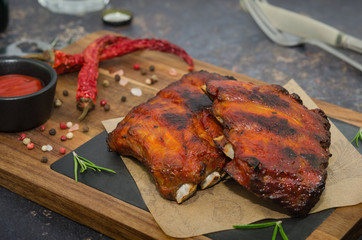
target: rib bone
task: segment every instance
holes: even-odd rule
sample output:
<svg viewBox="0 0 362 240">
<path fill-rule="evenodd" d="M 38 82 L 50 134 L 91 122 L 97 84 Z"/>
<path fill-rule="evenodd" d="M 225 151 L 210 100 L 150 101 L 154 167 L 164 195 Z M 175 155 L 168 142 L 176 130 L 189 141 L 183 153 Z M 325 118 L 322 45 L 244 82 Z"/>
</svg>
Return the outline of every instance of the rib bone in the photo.
<svg viewBox="0 0 362 240">
<path fill-rule="evenodd" d="M 176 195 L 176 199 L 177 203 L 181 203 L 188 198 L 193 195 L 194 192 L 196 191 L 197 185 L 192 184 L 188 183 L 184 184 L 177 190 Z"/>
<path fill-rule="evenodd" d="M 200 183 L 200 188 L 203 189 L 207 189 L 205 188 L 210 187 L 214 185 L 220 181 L 221 177 L 220 173 L 216 171 L 213 172 L 206 177 L 204 181 Z"/>
</svg>

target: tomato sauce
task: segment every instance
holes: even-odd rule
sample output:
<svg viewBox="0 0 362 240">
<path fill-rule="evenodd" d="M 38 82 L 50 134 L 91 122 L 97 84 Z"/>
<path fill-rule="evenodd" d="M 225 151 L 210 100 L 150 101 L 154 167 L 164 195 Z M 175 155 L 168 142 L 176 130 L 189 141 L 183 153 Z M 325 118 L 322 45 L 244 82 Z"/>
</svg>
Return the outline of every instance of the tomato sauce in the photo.
<svg viewBox="0 0 362 240">
<path fill-rule="evenodd" d="M 42 83 L 39 79 L 29 76 L 18 74 L 8 74 L 6 75 L 0 76 L 0 97 L 12 97 L 21 96 L 33 93 L 38 91 L 43 88 L 43 84 Z"/>
</svg>

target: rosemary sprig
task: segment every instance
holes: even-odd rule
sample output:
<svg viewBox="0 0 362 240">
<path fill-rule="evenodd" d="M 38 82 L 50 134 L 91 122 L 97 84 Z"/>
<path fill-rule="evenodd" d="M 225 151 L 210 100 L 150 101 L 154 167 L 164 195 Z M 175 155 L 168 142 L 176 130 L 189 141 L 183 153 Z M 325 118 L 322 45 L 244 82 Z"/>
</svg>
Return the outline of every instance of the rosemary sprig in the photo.
<svg viewBox="0 0 362 240">
<path fill-rule="evenodd" d="M 275 240 L 278 230 L 283 239 L 284 240 L 288 240 L 288 238 L 285 233 L 282 227 L 282 221 L 274 221 L 272 222 L 263 223 L 257 224 L 239 225 L 233 225 L 234 228 L 239 229 L 251 229 L 264 228 L 272 226 L 276 226 L 274 228 L 272 239 L 273 240 Z"/>
<path fill-rule="evenodd" d="M 351 144 L 355 139 L 357 147 L 359 147 L 358 142 L 359 140 L 362 141 L 362 127 L 361 127 L 354 138 L 351 140 Z"/>
<path fill-rule="evenodd" d="M 74 164 L 74 173 L 75 181 L 78 182 L 78 176 L 77 178 L 78 168 L 78 164 L 80 167 L 80 173 L 82 173 L 86 170 L 88 169 L 92 169 L 94 171 L 107 171 L 112 173 L 116 173 L 115 171 L 110 169 L 98 166 L 94 164 L 94 163 L 79 155 L 73 151 L 72 154 L 73 154 Z"/>
</svg>

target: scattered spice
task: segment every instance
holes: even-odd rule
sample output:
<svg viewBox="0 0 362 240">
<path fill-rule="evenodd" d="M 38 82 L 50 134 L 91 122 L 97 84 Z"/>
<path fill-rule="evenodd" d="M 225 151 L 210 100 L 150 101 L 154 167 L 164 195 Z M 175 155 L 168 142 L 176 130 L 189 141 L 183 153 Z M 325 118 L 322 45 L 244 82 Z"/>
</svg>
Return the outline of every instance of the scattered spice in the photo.
<svg viewBox="0 0 362 240">
<path fill-rule="evenodd" d="M 82 129 L 83 132 L 88 132 L 89 131 L 89 127 L 88 126 L 84 126 Z"/>
<path fill-rule="evenodd" d="M 180 57 L 190 66 L 189 71 L 193 70 L 194 64 L 192 59 L 185 50 L 176 45 L 164 40 L 154 39 L 131 39 L 124 37 L 113 35 L 106 35 L 97 39 L 87 46 L 85 50 L 82 53 L 71 55 L 66 54 L 58 50 L 49 50 L 44 52 L 40 57 L 49 62 L 59 75 L 60 74 L 70 72 L 79 71 L 78 78 L 78 85 L 76 97 L 77 101 L 77 106 L 82 112 L 82 113 L 78 120 L 84 119 L 89 111 L 95 107 L 95 101 L 97 94 L 97 90 L 98 66 L 100 61 L 103 61 L 127 54 L 136 51 L 146 49 L 175 54 Z"/>
<path fill-rule="evenodd" d="M 144 75 L 148 74 L 147 73 L 147 70 L 143 68 L 141 70 L 141 74 Z"/>
<path fill-rule="evenodd" d="M 133 69 L 135 70 L 139 70 L 140 69 L 140 65 L 138 64 L 134 64 Z"/>
<path fill-rule="evenodd" d="M 158 81 L 158 79 L 157 75 L 153 74 L 151 77 L 151 79 L 156 80 L 154 81 Z"/>
<path fill-rule="evenodd" d="M 152 73 L 155 69 L 154 65 L 150 65 L 149 68 L 149 69 Z"/>
<path fill-rule="evenodd" d="M 59 125 L 61 129 L 66 129 L 67 127 L 67 125 L 63 122 L 62 121 Z"/>
<path fill-rule="evenodd" d="M 74 135 L 73 134 L 72 132 L 68 132 L 66 135 L 67 140 L 68 139 L 72 139 Z"/>
<path fill-rule="evenodd" d="M 122 96 L 121 98 L 121 102 L 126 102 L 127 99 L 126 96 Z"/>
<path fill-rule="evenodd" d="M 109 111 L 110 110 L 110 106 L 111 105 L 108 104 L 104 105 L 104 109 L 105 111 Z"/>
<path fill-rule="evenodd" d="M 119 75 L 120 77 L 124 75 L 124 71 L 125 70 L 121 69 L 119 70 L 114 73 L 115 75 Z"/>
<path fill-rule="evenodd" d="M 120 85 L 124 87 L 128 84 L 128 80 L 123 78 L 122 78 L 119 83 Z"/>
<path fill-rule="evenodd" d="M 44 152 L 48 151 L 48 149 L 47 145 L 43 145 L 41 148 L 42 151 Z"/>
<path fill-rule="evenodd" d="M 73 125 L 73 123 L 69 121 L 66 123 L 67 128 L 71 128 Z"/>
<path fill-rule="evenodd" d="M 109 87 L 110 83 L 108 80 L 104 80 L 102 83 L 103 87 Z"/>
<path fill-rule="evenodd" d="M 68 138 L 64 135 L 63 134 L 60 138 L 61 141 L 66 141 L 67 139 Z"/>
<path fill-rule="evenodd" d="M 115 81 L 119 82 L 121 78 L 120 75 L 116 74 L 114 77 Z"/>
<path fill-rule="evenodd" d="M 151 85 L 157 82 L 158 81 L 152 78 L 147 78 L 145 81 L 146 84 Z"/>
<path fill-rule="evenodd" d="M 69 129 L 70 133 L 71 132 L 75 131 L 79 129 L 79 125 L 77 123 L 75 124 L 71 127 Z"/>
<path fill-rule="evenodd" d="M 27 148 L 28 150 L 32 150 L 34 147 L 34 143 L 31 142 L 27 144 Z"/>
<path fill-rule="evenodd" d="M 24 145 L 26 145 L 30 143 L 31 142 L 30 138 L 26 138 L 28 137 L 24 138 L 22 142 L 23 142 Z"/>
<path fill-rule="evenodd" d="M 51 135 L 55 135 L 56 134 L 56 130 L 53 128 L 52 127 L 49 131 L 50 136 Z"/>
<path fill-rule="evenodd" d="M 45 131 L 45 125 L 41 125 L 40 127 L 40 131 L 43 131 L 41 132 Z"/>
<path fill-rule="evenodd" d="M 25 133 L 21 133 L 20 137 L 18 139 L 19 141 L 23 141 L 26 137 L 26 134 Z"/>
<path fill-rule="evenodd" d="M 176 69 L 172 68 L 169 69 L 169 74 L 172 76 L 176 76 L 177 74 L 177 73 Z"/>
<path fill-rule="evenodd" d="M 49 143 L 47 146 L 46 144 L 47 150 L 48 151 L 52 151 L 53 149 L 53 148 Z"/>
<path fill-rule="evenodd" d="M 142 96 L 142 90 L 139 88 L 132 88 L 131 90 L 131 94 L 135 96 Z"/>
<path fill-rule="evenodd" d="M 62 101 L 58 98 L 56 98 L 54 102 L 54 107 L 56 107 L 56 108 L 61 106 L 62 105 Z"/>
<path fill-rule="evenodd" d="M 42 163 L 47 163 L 48 162 L 48 158 L 46 156 L 42 156 L 40 160 Z"/>
<path fill-rule="evenodd" d="M 69 94 L 68 90 L 63 90 L 63 96 L 68 96 Z"/>
<path fill-rule="evenodd" d="M 61 154 L 65 154 L 66 153 L 66 149 L 63 147 L 62 148 L 61 147 L 59 151 Z"/>
<path fill-rule="evenodd" d="M 107 103 L 108 102 L 104 99 L 100 101 L 100 104 L 102 107 L 106 105 Z"/>
</svg>

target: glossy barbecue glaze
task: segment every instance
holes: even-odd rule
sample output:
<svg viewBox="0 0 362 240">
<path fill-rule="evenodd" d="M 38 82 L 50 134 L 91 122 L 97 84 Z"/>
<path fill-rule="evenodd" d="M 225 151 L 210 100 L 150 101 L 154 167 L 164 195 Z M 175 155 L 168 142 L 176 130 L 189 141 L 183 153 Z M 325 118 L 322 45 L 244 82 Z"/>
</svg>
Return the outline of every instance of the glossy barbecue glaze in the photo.
<svg viewBox="0 0 362 240">
<path fill-rule="evenodd" d="M 201 91 L 201 86 L 211 79 L 216 81 L 226 77 L 201 71 L 185 75 L 182 79 L 171 84 L 145 103 L 138 106 L 131 110 L 121 123 L 120 122 L 115 130 L 109 134 L 108 143 L 110 149 L 122 155 L 132 156 L 144 163 L 154 178 L 157 187 L 161 195 L 168 199 L 175 200 L 180 203 L 193 194 L 198 185 L 205 188 L 218 182 L 222 174 L 226 158 L 213 142 L 213 138 L 222 134 L 222 128 L 212 116 L 208 110 L 213 102 Z"/>
<path fill-rule="evenodd" d="M 270 199 L 284 207 L 293 215 L 306 215 L 319 199 L 324 188 L 327 175 L 326 169 L 330 155 L 329 150 L 330 142 L 329 121 L 321 109 L 309 110 L 303 106 L 301 99 L 295 94 L 289 94 L 287 90 L 278 85 L 269 85 L 259 86 L 247 83 L 228 81 L 208 81 L 206 87 L 207 93 L 213 100 L 212 112 L 223 125 L 225 139 L 221 136 L 215 140 L 225 151 L 227 155 L 234 159 L 225 166 L 225 171 L 244 187 L 258 196 L 266 199 Z M 231 143 L 232 147 L 230 153 L 230 146 L 227 142 Z"/>
</svg>

